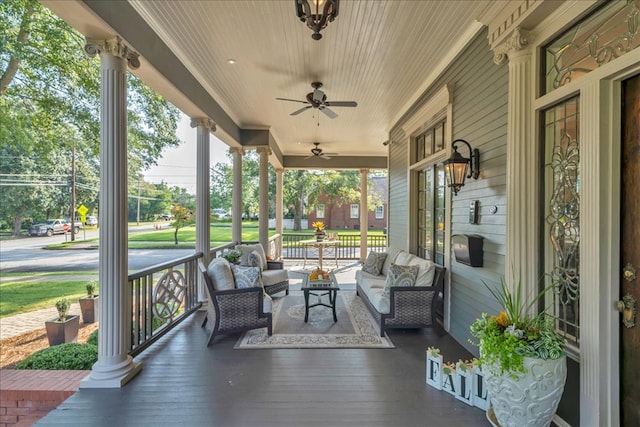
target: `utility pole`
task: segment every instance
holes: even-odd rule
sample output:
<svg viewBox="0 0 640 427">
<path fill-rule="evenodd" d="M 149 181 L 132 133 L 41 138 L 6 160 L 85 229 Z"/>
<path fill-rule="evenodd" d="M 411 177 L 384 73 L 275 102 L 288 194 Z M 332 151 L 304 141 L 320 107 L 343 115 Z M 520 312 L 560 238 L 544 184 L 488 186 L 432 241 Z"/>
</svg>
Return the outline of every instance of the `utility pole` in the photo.
<svg viewBox="0 0 640 427">
<path fill-rule="evenodd" d="M 70 214 L 71 222 L 70 229 L 71 237 L 71 241 L 75 240 L 75 184 L 76 179 L 75 164 L 75 157 L 76 153 L 75 148 L 75 141 L 72 148 L 71 171 L 71 216 Z"/>
<path fill-rule="evenodd" d="M 141 179 L 142 175 L 140 174 L 138 174 L 138 188 L 137 207 L 137 225 L 139 225 L 140 219 L 140 206 L 141 186 Z"/>
</svg>

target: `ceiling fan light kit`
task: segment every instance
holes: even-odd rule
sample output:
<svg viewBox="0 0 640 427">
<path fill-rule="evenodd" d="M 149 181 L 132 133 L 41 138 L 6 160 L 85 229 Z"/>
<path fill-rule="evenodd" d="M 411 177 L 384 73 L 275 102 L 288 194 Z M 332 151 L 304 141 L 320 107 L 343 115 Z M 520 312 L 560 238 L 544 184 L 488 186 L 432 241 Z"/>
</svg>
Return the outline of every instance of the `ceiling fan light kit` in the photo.
<svg viewBox="0 0 640 427">
<path fill-rule="evenodd" d="M 306 95 L 305 100 L 298 100 L 286 98 L 275 98 L 279 100 L 309 104 L 293 112 L 289 115 L 297 115 L 309 109 L 314 108 L 318 109 L 330 118 L 335 118 L 339 115 L 329 108 L 327 107 L 356 107 L 358 102 L 352 101 L 327 101 L 327 95 L 320 89 L 323 85 L 322 82 L 312 82 L 311 85 L 314 90 Z"/>
<path fill-rule="evenodd" d="M 326 160 L 330 160 L 332 156 L 336 156 L 339 154 L 335 153 L 323 153 L 323 149 L 319 148 L 320 143 L 319 142 L 315 142 L 313 143 L 315 147 L 310 150 L 312 154 L 313 155 L 311 155 L 304 158 L 307 159 L 315 157 L 320 157 Z"/>
<path fill-rule="evenodd" d="M 313 31 L 312 38 L 315 40 L 319 40 L 323 37 L 320 33 L 324 28 L 338 16 L 338 12 L 339 0 L 295 0 L 297 17 L 303 22 Z"/>
</svg>

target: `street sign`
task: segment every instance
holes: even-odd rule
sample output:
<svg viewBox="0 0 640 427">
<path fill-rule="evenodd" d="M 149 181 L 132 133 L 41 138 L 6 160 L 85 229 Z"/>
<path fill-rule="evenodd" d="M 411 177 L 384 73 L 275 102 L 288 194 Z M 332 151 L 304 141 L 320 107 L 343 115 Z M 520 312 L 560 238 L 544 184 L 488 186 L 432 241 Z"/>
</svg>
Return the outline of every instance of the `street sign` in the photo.
<svg viewBox="0 0 640 427">
<path fill-rule="evenodd" d="M 88 212 L 88 208 L 85 206 L 84 205 L 80 205 L 77 209 L 77 212 L 81 215 L 79 216 L 84 217 Z M 83 221 L 84 223 L 84 218 Z"/>
<path fill-rule="evenodd" d="M 86 223 L 86 215 L 80 215 L 80 219 L 83 224 Z"/>
</svg>

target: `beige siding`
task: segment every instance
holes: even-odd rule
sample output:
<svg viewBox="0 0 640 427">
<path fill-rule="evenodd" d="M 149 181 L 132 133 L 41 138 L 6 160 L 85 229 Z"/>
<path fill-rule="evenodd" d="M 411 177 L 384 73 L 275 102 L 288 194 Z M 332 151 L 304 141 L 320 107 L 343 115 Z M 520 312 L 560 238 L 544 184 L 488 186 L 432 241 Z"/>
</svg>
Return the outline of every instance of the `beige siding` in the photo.
<svg viewBox="0 0 640 427">
<path fill-rule="evenodd" d="M 452 254 L 451 271 L 451 291 L 450 334 L 460 343 L 477 354 L 477 350 L 469 344 L 469 325 L 484 311 L 494 312 L 497 308 L 482 282 L 497 283 L 504 272 L 506 222 L 506 143 L 508 87 L 508 69 L 506 65 L 494 65 L 486 37 L 486 31 L 482 31 L 404 117 L 408 117 L 444 85 L 451 85 L 453 94 L 452 123 L 452 139 L 463 138 L 480 151 L 481 176 L 477 181 L 471 179 L 452 200 L 450 234 L 477 234 L 484 237 L 484 267 L 474 268 L 457 263 Z M 390 136 L 392 142 L 390 163 L 389 244 L 404 247 L 408 241 L 407 223 L 410 219 L 407 174 L 407 147 L 400 130 L 402 119 L 392 130 Z M 469 203 L 473 200 L 479 200 L 479 224 L 468 224 Z M 490 214 L 490 208 L 496 206 L 496 214 Z"/>
</svg>

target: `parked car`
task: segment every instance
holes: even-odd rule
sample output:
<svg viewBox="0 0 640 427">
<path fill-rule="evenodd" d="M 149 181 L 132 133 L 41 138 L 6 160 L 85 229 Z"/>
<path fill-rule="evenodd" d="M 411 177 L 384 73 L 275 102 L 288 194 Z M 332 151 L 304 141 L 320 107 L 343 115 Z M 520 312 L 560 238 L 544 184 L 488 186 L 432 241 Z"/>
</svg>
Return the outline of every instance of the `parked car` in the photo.
<svg viewBox="0 0 640 427">
<path fill-rule="evenodd" d="M 174 218 L 174 216 L 170 214 L 162 214 L 160 217 L 164 220 L 166 221 L 173 220 Z"/>
<path fill-rule="evenodd" d="M 62 219 L 53 219 L 45 222 L 34 224 L 29 227 L 29 235 L 32 236 L 52 236 L 55 234 L 61 234 L 65 232 L 65 224 L 67 224 L 66 220 Z M 68 230 L 69 225 L 67 225 Z"/>
<path fill-rule="evenodd" d="M 86 218 L 85 225 L 90 226 L 96 226 L 98 225 L 98 221 L 96 216 L 86 216 Z"/>
</svg>

